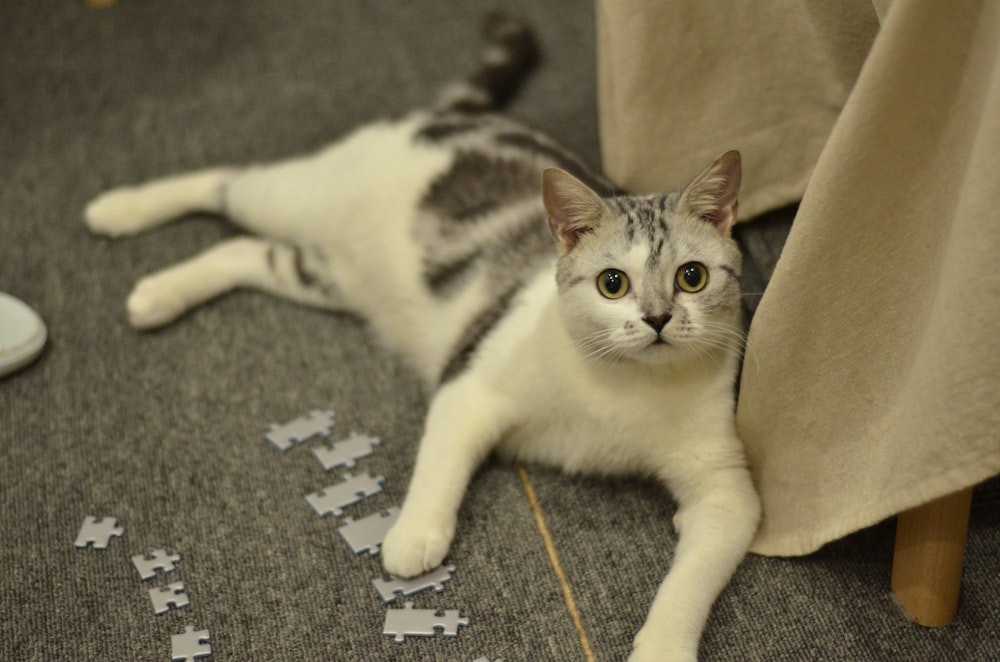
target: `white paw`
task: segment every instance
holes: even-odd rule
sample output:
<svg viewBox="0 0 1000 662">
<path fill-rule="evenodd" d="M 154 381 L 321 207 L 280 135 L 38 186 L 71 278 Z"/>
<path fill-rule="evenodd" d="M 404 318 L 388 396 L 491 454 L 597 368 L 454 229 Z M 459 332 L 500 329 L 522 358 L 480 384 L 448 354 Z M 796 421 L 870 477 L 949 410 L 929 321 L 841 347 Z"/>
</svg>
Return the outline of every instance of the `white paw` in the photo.
<svg viewBox="0 0 1000 662">
<path fill-rule="evenodd" d="M 678 645 L 677 641 L 670 637 L 664 637 L 662 630 L 654 630 L 647 625 L 638 632 L 633 642 L 633 650 L 629 657 L 627 662 L 697 662 L 697 641 L 693 646 L 693 651 L 691 646 Z"/>
<path fill-rule="evenodd" d="M 132 291 L 127 300 L 126 305 L 130 323 L 137 329 L 151 329 L 163 326 L 174 320 L 186 310 L 187 304 L 180 290 L 172 284 L 169 279 L 156 276 L 141 279 Z"/>
<path fill-rule="evenodd" d="M 84 212 L 85 221 L 90 230 L 96 234 L 114 237 L 133 234 L 143 229 L 146 212 L 139 200 L 139 195 L 135 189 L 124 187 L 108 191 L 98 196 L 87 205 Z"/>
<path fill-rule="evenodd" d="M 391 574 L 403 578 L 411 578 L 425 573 L 441 565 L 449 549 L 454 533 L 454 526 L 435 526 L 428 522 L 416 522 L 402 516 L 390 530 L 381 547 L 384 568 Z"/>
</svg>

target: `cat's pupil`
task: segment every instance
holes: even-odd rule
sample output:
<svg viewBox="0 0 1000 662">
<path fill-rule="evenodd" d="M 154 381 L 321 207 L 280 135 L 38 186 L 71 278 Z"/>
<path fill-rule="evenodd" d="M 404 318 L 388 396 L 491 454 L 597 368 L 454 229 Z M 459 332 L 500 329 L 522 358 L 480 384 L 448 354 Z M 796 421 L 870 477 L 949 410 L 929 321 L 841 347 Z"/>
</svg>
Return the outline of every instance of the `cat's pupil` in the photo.
<svg viewBox="0 0 1000 662">
<path fill-rule="evenodd" d="M 698 268 L 692 265 L 684 269 L 683 276 L 684 281 L 692 288 L 696 288 L 701 285 L 702 276 Z"/>
<path fill-rule="evenodd" d="M 621 274 L 616 272 L 609 272 L 605 274 L 605 288 L 608 293 L 613 294 L 617 294 L 621 290 L 622 282 Z"/>
</svg>

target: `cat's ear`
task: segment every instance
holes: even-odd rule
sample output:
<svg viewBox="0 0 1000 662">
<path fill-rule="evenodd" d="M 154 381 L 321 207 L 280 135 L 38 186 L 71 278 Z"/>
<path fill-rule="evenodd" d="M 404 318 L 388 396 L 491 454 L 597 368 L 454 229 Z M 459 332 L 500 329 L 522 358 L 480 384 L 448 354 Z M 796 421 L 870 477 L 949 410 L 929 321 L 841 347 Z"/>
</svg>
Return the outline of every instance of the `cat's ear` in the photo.
<svg viewBox="0 0 1000 662">
<path fill-rule="evenodd" d="M 592 230 L 599 222 L 608 209 L 601 197 L 577 178 L 559 168 L 545 168 L 542 174 L 543 201 L 549 217 L 549 224 L 552 235 L 560 244 L 564 252 L 568 252 L 574 248 L 582 235 Z"/>
<path fill-rule="evenodd" d="M 732 150 L 720 156 L 691 182 L 682 194 L 678 206 L 679 210 L 688 212 L 703 219 L 713 225 L 720 234 L 727 235 L 737 218 L 738 196 L 741 180 L 741 157 L 738 151 Z"/>
</svg>

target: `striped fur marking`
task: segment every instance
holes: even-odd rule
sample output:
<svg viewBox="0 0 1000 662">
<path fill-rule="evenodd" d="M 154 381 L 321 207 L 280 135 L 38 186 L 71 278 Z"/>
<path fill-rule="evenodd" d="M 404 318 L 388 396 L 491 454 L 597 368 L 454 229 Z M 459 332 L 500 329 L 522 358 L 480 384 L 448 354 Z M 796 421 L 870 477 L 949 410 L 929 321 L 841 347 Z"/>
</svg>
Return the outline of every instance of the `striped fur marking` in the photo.
<svg viewBox="0 0 1000 662">
<path fill-rule="evenodd" d="M 500 208 L 524 198 L 538 187 L 538 175 L 536 169 L 522 161 L 465 150 L 458 152 L 451 168 L 443 175 L 433 182 L 422 204 L 424 208 L 442 219 L 461 222 L 482 217 L 492 210 Z"/>
<path fill-rule="evenodd" d="M 455 351 L 443 370 L 438 383 L 443 385 L 456 377 L 464 371 L 482 342 L 506 315 L 511 306 L 513 300 L 524 284 L 517 283 L 502 294 L 492 307 L 487 308 L 479 313 L 468 326 L 463 333 Z"/>
<path fill-rule="evenodd" d="M 484 26 L 484 36 L 487 42 L 481 65 L 465 82 L 449 86 L 439 95 L 437 108 L 470 113 L 475 113 L 500 108 L 507 104 L 516 92 L 527 75 L 532 71 L 539 61 L 540 50 L 536 38 L 527 24 L 499 13 L 493 13 L 488 16 Z"/>
<path fill-rule="evenodd" d="M 523 132 L 502 132 L 495 137 L 498 145 L 516 148 L 536 155 L 548 163 L 557 166 L 575 176 L 602 197 L 612 197 L 615 193 L 615 187 L 610 181 L 592 171 L 583 161 L 554 142 L 544 139 L 541 135 Z"/>
<path fill-rule="evenodd" d="M 482 126 L 481 122 L 463 115 L 443 114 L 436 114 L 430 122 L 416 133 L 415 137 L 416 141 L 427 141 L 433 143 L 441 143 L 480 130 Z"/>
</svg>

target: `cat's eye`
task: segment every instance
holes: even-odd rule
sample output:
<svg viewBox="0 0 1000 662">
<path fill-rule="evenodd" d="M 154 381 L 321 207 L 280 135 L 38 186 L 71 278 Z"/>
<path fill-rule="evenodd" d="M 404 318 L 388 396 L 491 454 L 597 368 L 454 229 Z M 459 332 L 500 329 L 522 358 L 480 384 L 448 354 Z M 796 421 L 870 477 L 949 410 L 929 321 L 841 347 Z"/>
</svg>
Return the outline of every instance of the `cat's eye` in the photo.
<svg viewBox="0 0 1000 662">
<path fill-rule="evenodd" d="M 708 282 L 708 270 L 703 264 L 695 262 L 683 264 L 676 273 L 676 284 L 679 289 L 685 292 L 692 293 L 698 292 L 705 288 Z"/>
<path fill-rule="evenodd" d="M 597 279 L 597 287 L 600 293 L 605 297 L 609 299 L 617 299 L 622 297 L 629 291 L 629 280 L 627 275 L 622 271 L 615 269 L 609 269 L 602 272 Z"/>
</svg>

